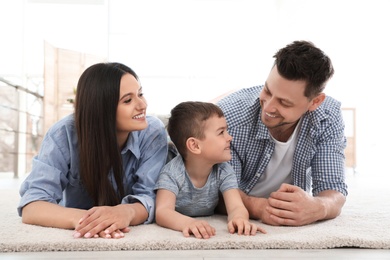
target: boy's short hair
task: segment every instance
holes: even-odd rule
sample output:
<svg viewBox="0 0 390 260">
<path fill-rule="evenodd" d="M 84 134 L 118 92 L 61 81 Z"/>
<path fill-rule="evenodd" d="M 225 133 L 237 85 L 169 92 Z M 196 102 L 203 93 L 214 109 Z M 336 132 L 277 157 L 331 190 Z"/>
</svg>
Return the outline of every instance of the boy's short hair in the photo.
<svg viewBox="0 0 390 260">
<path fill-rule="evenodd" d="M 204 139 L 204 122 L 213 116 L 224 117 L 222 110 L 216 105 L 210 102 L 190 101 L 185 101 L 187 102 L 182 102 L 177 105 L 171 110 L 171 114 L 169 120 L 168 118 L 167 130 L 171 140 L 172 140 L 181 156 L 185 159 L 187 150 L 186 146 L 186 142 L 188 138 L 193 137 L 200 139 Z"/>
</svg>

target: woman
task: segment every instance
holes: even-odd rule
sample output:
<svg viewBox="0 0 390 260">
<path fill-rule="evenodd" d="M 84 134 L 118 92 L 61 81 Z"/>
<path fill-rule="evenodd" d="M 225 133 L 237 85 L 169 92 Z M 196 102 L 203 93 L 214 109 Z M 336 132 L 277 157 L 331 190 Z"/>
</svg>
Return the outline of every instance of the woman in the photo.
<svg viewBox="0 0 390 260">
<path fill-rule="evenodd" d="M 146 115 L 147 104 L 136 73 L 125 65 L 117 63 L 101 63 L 90 66 L 80 77 L 78 84 L 75 105 L 75 113 L 64 118 L 55 124 L 47 133 L 42 143 L 40 153 L 34 158 L 32 170 L 20 188 L 21 201 L 18 208 L 18 212 L 24 223 L 66 229 L 75 229 L 74 237 L 93 237 L 116 238 L 123 237 L 125 232 L 129 232 L 129 226 L 152 222 L 154 218 L 155 204 L 155 196 L 153 189 L 159 173 L 166 161 L 168 148 L 166 131 L 163 124 L 159 119 Z"/>
</svg>

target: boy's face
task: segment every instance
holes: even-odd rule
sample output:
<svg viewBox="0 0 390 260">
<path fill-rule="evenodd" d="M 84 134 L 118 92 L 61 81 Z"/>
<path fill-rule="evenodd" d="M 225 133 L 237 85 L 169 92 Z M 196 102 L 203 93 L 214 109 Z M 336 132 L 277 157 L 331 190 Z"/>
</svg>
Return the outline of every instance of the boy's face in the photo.
<svg viewBox="0 0 390 260">
<path fill-rule="evenodd" d="M 202 140 L 198 140 L 201 148 L 201 153 L 205 160 L 209 160 L 213 164 L 229 161 L 231 158 L 230 144 L 232 137 L 228 134 L 227 129 L 227 125 L 226 121 L 224 117 L 219 117 L 215 115 L 206 120 L 204 124 L 204 134 L 205 138 Z"/>
</svg>

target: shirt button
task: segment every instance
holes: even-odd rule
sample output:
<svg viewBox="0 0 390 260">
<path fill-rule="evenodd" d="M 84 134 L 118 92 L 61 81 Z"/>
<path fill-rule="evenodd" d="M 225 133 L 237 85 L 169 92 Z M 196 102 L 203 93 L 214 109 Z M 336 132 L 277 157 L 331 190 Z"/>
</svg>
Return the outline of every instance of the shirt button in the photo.
<svg viewBox="0 0 390 260">
<path fill-rule="evenodd" d="M 266 154 L 266 157 L 269 158 L 270 158 L 271 155 L 270 154 Z"/>
<path fill-rule="evenodd" d="M 259 177 L 260 175 L 260 173 L 256 173 L 256 177 Z"/>
</svg>

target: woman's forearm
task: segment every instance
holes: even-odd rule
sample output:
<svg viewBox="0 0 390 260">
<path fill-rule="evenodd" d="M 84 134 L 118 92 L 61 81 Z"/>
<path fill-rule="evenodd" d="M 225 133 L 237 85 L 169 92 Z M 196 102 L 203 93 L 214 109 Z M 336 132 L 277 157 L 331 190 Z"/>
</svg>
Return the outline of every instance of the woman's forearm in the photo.
<svg viewBox="0 0 390 260">
<path fill-rule="evenodd" d="M 38 225 L 40 226 L 60 228 L 67 229 L 74 229 L 78 222 L 81 218 L 85 212 L 85 210 L 72 208 L 66 208 L 56 204 L 51 203 L 44 201 L 35 201 L 30 203 L 23 207 L 22 212 L 22 222 L 26 224 Z"/>
<path fill-rule="evenodd" d="M 127 210 L 128 213 L 127 213 L 130 217 L 131 221 L 130 221 L 129 225 L 133 226 L 141 224 L 145 222 L 148 218 L 148 213 L 145 207 L 140 203 L 134 203 L 130 204 L 121 204 L 117 206 L 120 207 L 124 207 L 124 210 Z"/>
</svg>

